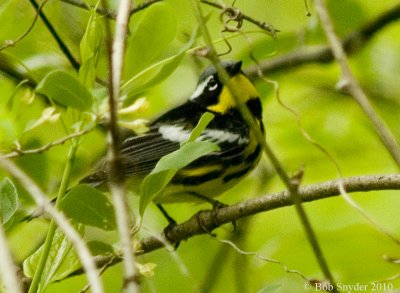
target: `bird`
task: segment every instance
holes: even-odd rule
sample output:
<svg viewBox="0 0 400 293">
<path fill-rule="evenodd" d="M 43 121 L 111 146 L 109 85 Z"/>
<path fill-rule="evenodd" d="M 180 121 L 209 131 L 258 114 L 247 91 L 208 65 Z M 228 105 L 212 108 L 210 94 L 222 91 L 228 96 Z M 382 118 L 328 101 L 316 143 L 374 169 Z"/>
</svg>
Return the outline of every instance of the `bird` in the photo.
<svg viewBox="0 0 400 293">
<path fill-rule="evenodd" d="M 179 149 L 182 143 L 186 141 L 204 113 L 211 113 L 215 116 L 196 140 L 209 141 L 218 145 L 220 149 L 200 157 L 178 171 L 162 193 L 153 200 L 161 209 L 161 204 L 173 202 L 191 201 L 200 199 L 214 203 L 219 202 L 212 199 L 230 189 L 254 169 L 260 160 L 262 153 L 262 147 L 248 124 L 241 114 L 237 102 L 226 85 L 221 82 L 215 66 L 211 65 L 204 70 L 199 77 L 197 85 L 187 101 L 180 105 L 173 108 L 152 121 L 149 125 L 147 132 L 140 134 L 132 134 L 122 140 L 119 147 L 120 172 L 128 182 L 128 187 L 137 190 L 142 179 L 152 171 L 161 158 Z M 265 134 L 264 125 L 262 119 L 262 104 L 256 88 L 242 70 L 242 61 L 224 60 L 222 65 L 228 74 L 231 82 L 236 88 L 239 101 L 247 106 L 261 132 Z M 107 160 L 103 159 L 95 172 L 82 179 L 80 183 L 85 183 L 96 187 L 104 184 L 107 180 L 107 175 L 109 171 Z"/>
</svg>

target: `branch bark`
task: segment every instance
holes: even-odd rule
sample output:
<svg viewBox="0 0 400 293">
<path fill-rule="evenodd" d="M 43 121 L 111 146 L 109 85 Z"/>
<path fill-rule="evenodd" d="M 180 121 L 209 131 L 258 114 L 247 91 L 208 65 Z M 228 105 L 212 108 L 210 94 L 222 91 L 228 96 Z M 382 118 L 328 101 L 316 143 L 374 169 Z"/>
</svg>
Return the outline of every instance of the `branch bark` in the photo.
<svg viewBox="0 0 400 293">
<path fill-rule="evenodd" d="M 0 218 L 0 275 L 0 279 L 4 285 L 6 292 L 23 293 L 21 282 L 18 278 L 17 268 L 14 263 L 11 254 L 7 241 L 1 217 Z"/>
<path fill-rule="evenodd" d="M 110 166 L 108 177 L 108 181 L 113 200 L 121 247 L 123 251 L 124 261 L 124 291 L 132 293 L 139 292 L 138 275 L 135 260 L 135 256 L 131 242 L 130 220 L 130 216 L 125 186 L 124 177 L 121 171 L 119 157 L 119 134 L 117 122 L 118 120 L 118 101 L 120 97 L 120 89 L 128 28 L 130 17 L 130 10 L 133 0 L 121 0 L 119 4 L 115 28 L 114 39 L 111 44 L 111 34 L 109 22 L 106 22 L 107 28 L 109 51 L 109 67 L 110 83 L 108 103 L 110 113 L 108 154 Z M 106 5 L 105 0 L 102 4 Z"/>
<path fill-rule="evenodd" d="M 210 210 L 203 210 L 193 216 L 185 222 L 168 229 L 158 237 L 151 237 L 140 239 L 141 250 L 136 253 L 141 254 L 145 254 L 164 247 L 168 242 L 172 245 L 195 236 L 205 234 L 224 224 L 230 223 L 239 219 L 280 208 L 293 205 L 290 195 L 288 191 L 284 191 L 250 199 L 225 207 L 218 209 L 217 212 Z M 342 179 L 344 187 L 348 193 L 389 190 L 400 190 L 400 174 L 394 174 L 392 175 L 375 175 L 351 177 Z M 339 184 L 339 180 L 333 180 L 307 186 L 299 188 L 298 194 L 302 202 L 310 202 L 331 197 L 340 195 Z M 120 257 L 111 256 L 104 257 L 98 256 L 96 258 L 98 266 L 108 265 L 112 265 L 121 261 Z M 74 275 L 82 272 L 76 271 Z M 162 239 L 168 239 L 163 241 Z"/>
</svg>

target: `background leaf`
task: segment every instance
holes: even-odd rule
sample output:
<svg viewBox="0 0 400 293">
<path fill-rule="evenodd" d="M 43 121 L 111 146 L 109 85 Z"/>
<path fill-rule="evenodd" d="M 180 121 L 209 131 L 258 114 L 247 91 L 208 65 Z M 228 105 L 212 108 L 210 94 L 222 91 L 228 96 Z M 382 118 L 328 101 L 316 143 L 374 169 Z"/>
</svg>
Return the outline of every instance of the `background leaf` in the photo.
<svg viewBox="0 0 400 293">
<path fill-rule="evenodd" d="M 50 283 L 63 279 L 81 266 L 78 256 L 74 251 L 71 243 L 59 229 L 57 229 L 54 236 L 51 249 L 39 285 L 39 292 L 43 292 Z M 43 245 L 24 261 L 23 266 L 24 274 L 31 278 L 36 270 L 43 248 Z M 76 225 L 78 231 L 83 232 L 83 225 Z"/>
<path fill-rule="evenodd" d="M 154 62 L 156 58 L 160 56 L 161 53 L 163 53 L 174 38 L 177 32 L 177 20 L 175 11 L 168 3 L 162 2 L 153 5 L 144 11 L 139 20 L 134 17 L 132 22 L 133 26 L 131 29 L 132 33 L 129 39 L 126 54 L 127 63 L 130 66 L 125 66 L 125 76 L 129 77 L 138 73 Z"/>
<path fill-rule="evenodd" d="M 65 71 L 61 70 L 56 70 L 49 73 L 39 84 L 36 88 L 37 92 L 46 96 L 56 102 L 66 107 L 70 107 L 75 108 L 82 111 L 89 109 L 91 107 L 93 100 L 92 96 L 88 90 L 79 82 L 79 80 Z"/>
<path fill-rule="evenodd" d="M 144 69 L 132 77 L 127 82 L 123 84 L 122 88 L 126 93 L 130 95 L 134 95 L 142 91 L 147 88 L 154 86 L 162 81 L 168 77 L 178 66 L 182 60 L 186 53 L 192 46 L 198 34 L 198 30 L 196 29 L 186 44 L 184 44 L 176 54 L 163 60 L 149 66 Z"/>
<path fill-rule="evenodd" d="M 103 31 L 97 15 L 96 11 L 92 9 L 91 13 L 86 29 L 85 33 L 80 43 L 80 48 L 81 60 L 82 64 L 79 70 L 79 76 L 82 83 L 89 88 L 93 88 L 95 84 L 96 74 L 96 70 L 99 59 L 101 49 L 103 40 Z"/>
<path fill-rule="evenodd" d="M 0 224 L 4 224 L 8 222 L 17 210 L 18 208 L 18 194 L 15 186 L 12 181 L 8 178 L 4 178 L 0 183 Z"/>
<path fill-rule="evenodd" d="M 61 203 L 61 210 L 69 217 L 82 224 L 97 227 L 106 230 L 115 230 L 115 219 L 114 210 L 111 203 L 103 193 L 87 184 L 81 184 L 74 187 L 66 194 Z"/>
</svg>

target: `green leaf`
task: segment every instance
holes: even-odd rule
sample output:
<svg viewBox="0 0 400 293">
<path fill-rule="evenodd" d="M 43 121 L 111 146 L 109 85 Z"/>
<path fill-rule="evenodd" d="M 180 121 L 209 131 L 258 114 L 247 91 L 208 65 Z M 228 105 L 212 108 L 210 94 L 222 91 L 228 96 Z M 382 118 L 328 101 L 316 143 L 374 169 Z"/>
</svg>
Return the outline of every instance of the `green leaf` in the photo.
<svg viewBox="0 0 400 293">
<path fill-rule="evenodd" d="M 205 112 L 201 117 L 198 123 L 192 131 L 189 138 L 187 142 L 192 142 L 196 140 L 201 134 L 210 122 L 214 119 L 215 115 L 209 112 Z"/>
<path fill-rule="evenodd" d="M 140 188 L 140 201 L 139 212 L 142 217 L 147 206 L 166 186 L 171 180 L 178 170 L 172 169 L 170 170 L 164 170 L 156 172 L 153 172 L 146 176 L 142 182 Z"/>
<path fill-rule="evenodd" d="M 69 107 L 75 108 L 82 111 L 86 110 L 92 106 L 93 100 L 92 96 L 88 90 L 80 83 L 78 79 L 66 72 L 61 70 L 56 70 L 51 72 L 45 77 L 43 79 L 36 88 L 37 92 L 46 96 L 56 102 L 64 106 Z"/>
<path fill-rule="evenodd" d="M 45 291 L 46 287 L 53 282 L 64 279 L 74 271 L 81 267 L 79 259 L 73 248 L 71 243 L 59 229 L 57 229 L 54 236 L 51 249 L 39 284 L 39 288 L 38 292 L 42 292 Z M 38 265 L 41 254 L 43 249 L 43 245 L 26 259 L 23 263 L 24 274 L 28 277 L 33 277 Z M 76 225 L 79 232 L 83 233 L 83 225 Z"/>
<path fill-rule="evenodd" d="M 85 33 L 81 41 L 80 46 L 80 52 L 81 56 L 82 64 L 79 70 L 79 75 L 81 82 L 89 88 L 93 88 L 95 84 L 96 74 L 96 70 L 99 58 L 99 55 L 102 44 L 103 36 L 103 31 L 96 11 L 92 8 L 91 13 Z"/>
<path fill-rule="evenodd" d="M 81 59 L 83 63 L 94 56 L 94 55 L 98 55 L 100 49 L 102 44 L 103 31 L 97 13 L 93 8 L 90 11 L 91 14 L 84 34 L 80 43 L 80 49 Z"/>
<path fill-rule="evenodd" d="M 95 84 L 96 75 L 97 61 L 97 57 L 93 56 L 84 62 L 79 69 L 79 76 L 80 80 L 83 84 L 89 88 L 93 88 Z"/>
<path fill-rule="evenodd" d="M 173 9 L 169 3 L 160 2 L 149 7 L 144 11 L 143 11 L 140 19 L 132 22 L 133 26 L 131 29 L 132 33 L 129 39 L 126 54 L 126 58 L 128 66 L 125 67 L 125 76 L 131 76 L 141 71 L 152 63 L 166 50 L 168 46 L 175 37 L 177 32 L 177 17 L 174 7 Z"/>
<path fill-rule="evenodd" d="M 141 216 L 144 214 L 145 209 L 152 199 L 154 199 L 171 180 L 178 170 L 188 165 L 195 160 L 209 153 L 220 150 L 219 149 L 218 145 L 207 141 L 194 141 L 192 142 L 188 142 L 181 146 L 181 148 L 161 158 L 152 172 L 147 176 L 146 176 L 141 185 L 141 192 L 139 212 Z"/>
<path fill-rule="evenodd" d="M 165 156 L 158 162 L 153 172 L 158 172 L 170 169 L 176 169 L 178 170 L 186 166 L 198 158 L 207 154 L 211 152 L 219 151 L 219 147 L 217 144 L 206 141 L 195 141 L 193 142 L 188 142 L 180 148 L 180 149 Z"/>
<path fill-rule="evenodd" d="M 198 29 L 196 29 L 187 43 L 174 55 L 156 63 L 148 67 L 137 74 L 130 79 L 122 86 L 122 90 L 129 95 L 134 95 L 146 89 L 154 86 L 162 81 L 172 74 L 173 72 L 178 66 L 185 55 L 186 51 L 190 49 L 195 41 L 198 34 Z"/>
<path fill-rule="evenodd" d="M 106 196 L 98 190 L 87 184 L 81 184 L 74 187 L 65 195 L 60 204 L 61 210 L 69 217 L 76 221 L 85 225 L 92 226 L 106 230 L 114 230 L 116 226 L 115 223 L 115 214 L 112 205 Z"/>
<path fill-rule="evenodd" d="M 17 210 L 18 206 L 18 194 L 15 186 L 12 181 L 8 178 L 4 178 L 0 183 L 0 224 L 4 224 L 8 222 Z"/>
</svg>

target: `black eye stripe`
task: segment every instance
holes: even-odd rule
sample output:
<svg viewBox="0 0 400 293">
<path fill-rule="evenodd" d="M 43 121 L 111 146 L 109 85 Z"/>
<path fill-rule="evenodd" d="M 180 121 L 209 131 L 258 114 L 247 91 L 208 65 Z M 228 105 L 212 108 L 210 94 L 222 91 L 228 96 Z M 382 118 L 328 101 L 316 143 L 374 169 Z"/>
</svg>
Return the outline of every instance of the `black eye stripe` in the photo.
<svg viewBox="0 0 400 293">
<path fill-rule="evenodd" d="M 200 82 L 197 88 L 197 92 L 196 93 L 191 100 L 197 104 L 202 106 L 202 107 L 206 108 L 219 102 L 219 95 L 222 90 L 222 85 L 219 81 L 217 74 L 211 74 L 206 77 L 204 77 L 202 82 Z"/>
</svg>

